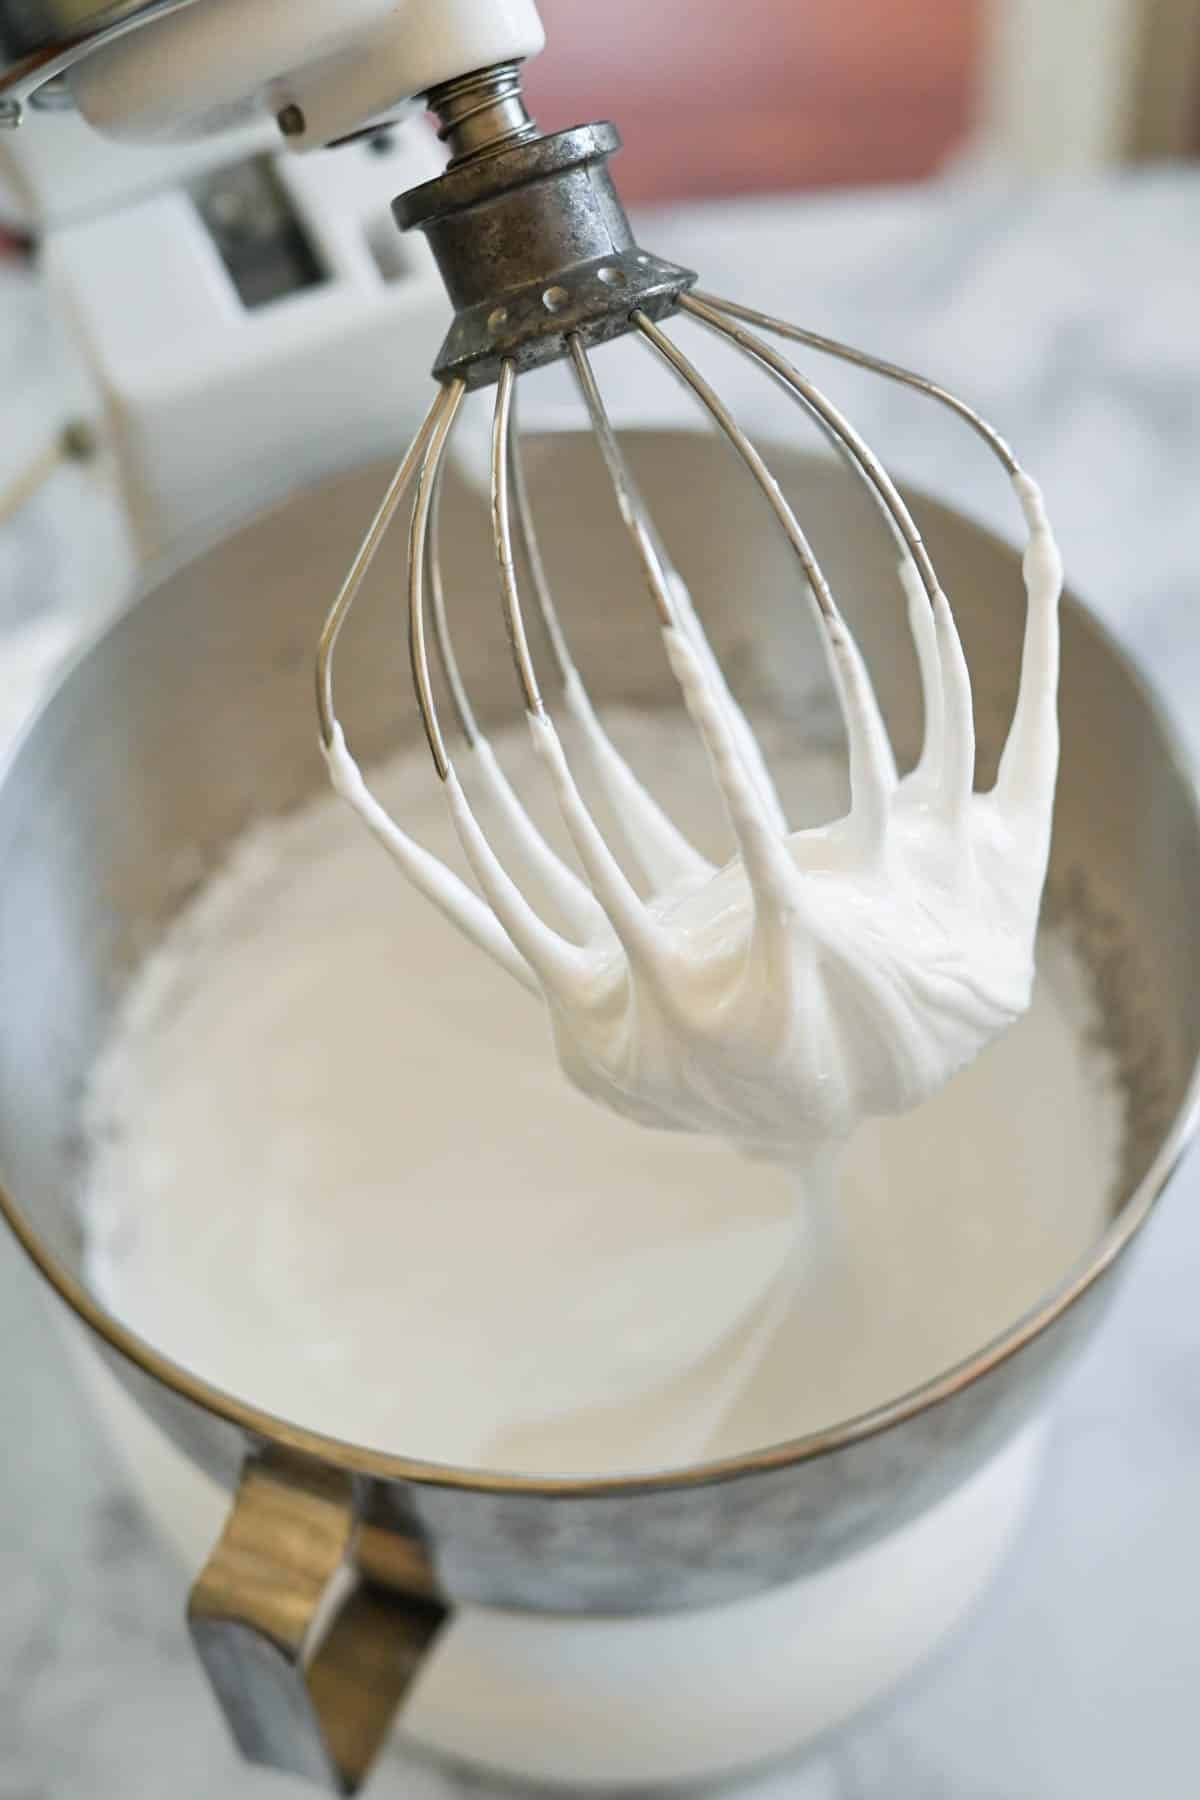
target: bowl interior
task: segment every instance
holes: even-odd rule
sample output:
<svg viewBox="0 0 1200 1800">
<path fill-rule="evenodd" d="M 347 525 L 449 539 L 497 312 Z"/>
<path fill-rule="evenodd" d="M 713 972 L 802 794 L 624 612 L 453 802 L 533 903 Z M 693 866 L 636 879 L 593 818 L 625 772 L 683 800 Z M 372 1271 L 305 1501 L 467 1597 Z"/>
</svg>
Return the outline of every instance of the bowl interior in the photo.
<svg viewBox="0 0 1200 1800">
<path fill-rule="evenodd" d="M 0 1179 L 41 1250 L 78 1278 L 83 1244 L 74 1205 L 80 1153 L 74 1123 L 86 1073 L 131 970 L 225 846 L 254 816 L 291 809 L 325 781 L 316 742 L 310 665 L 321 620 L 391 472 L 372 464 L 297 497 L 160 578 L 73 669 L 32 727 L 0 789 Z M 1200 1045 L 1200 922 L 1187 897 L 1200 889 L 1200 840 L 1194 790 L 1156 705 L 1126 659 L 1077 603 L 1065 608 L 1062 693 L 1063 757 L 1049 903 L 1068 917 L 1102 984 L 1108 1020 L 1130 1086 L 1132 1126 L 1121 1203 L 1134 1194 L 1183 1106 Z M 839 729 L 793 557 L 762 501 L 715 440 L 690 433 L 629 434 L 634 473 L 695 597 L 718 654 L 754 717 L 777 717 L 814 741 L 836 741 Z M 577 658 L 598 701 L 653 705 L 672 696 L 651 609 L 592 442 L 581 436 L 531 442 L 530 477 L 547 564 L 561 591 Z M 891 544 L 869 502 L 835 463 L 778 449 L 769 459 L 810 532 L 871 668 L 902 765 L 915 757 L 921 734 L 920 698 Z M 1024 615 L 1018 553 L 942 507 L 917 498 L 915 508 L 957 615 L 975 685 L 981 782 L 992 778 L 1015 698 Z M 338 686 L 356 752 L 364 763 L 418 734 L 405 648 L 404 533 L 397 530 L 382 551 L 338 656 Z M 515 719 L 516 693 L 496 591 L 486 505 L 461 482 L 448 481 L 444 504 L 447 574 L 462 672 L 485 720 Z"/>
</svg>

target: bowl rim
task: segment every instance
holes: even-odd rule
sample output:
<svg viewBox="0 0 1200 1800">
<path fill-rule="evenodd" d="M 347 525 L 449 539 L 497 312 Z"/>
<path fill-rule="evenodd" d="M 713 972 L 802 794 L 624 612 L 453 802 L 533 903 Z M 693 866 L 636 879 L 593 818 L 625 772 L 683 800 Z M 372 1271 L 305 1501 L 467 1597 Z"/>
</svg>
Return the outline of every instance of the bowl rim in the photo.
<svg viewBox="0 0 1200 1800">
<path fill-rule="evenodd" d="M 677 1491 L 728 1482 L 807 1463 L 862 1444 L 951 1399 L 1018 1355 L 1072 1308 L 1114 1267 L 1144 1228 L 1200 1127 L 1200 1055 L 1152 1163 L 1095 1246 L 1010 1326 L 946 1370 L 889 1401 L 823 1428 L 764 1448 L 675 1468 L 603 1475 L 531 1475 L 437 1463 L 376 1449 L 303 1427 L 230 1394 L 175 1362 L 109 1312 L 46 1244 L 0 1178 L 0 1213 L 30 1261 L 66 1306 L 111 1351 L 185 1401 L 237 1429 L 246 1439 L 269 1444 L 372 1480 L 500 1497 L 531 1496 L 591 1499 Z M 320 482 L 292 484 L 250 517 L 216 522 L 178 554 L 158 560 L 139 574 L 129 599 L 85 636 L 63 663 L 0 757 L 0 790 L 52 710 L 60 703 L 76 672 L 167 578 L 219 543 L 227 533 L 252 529 L 284 505 L 377 464 L 370 458 Z M 1120 666 L 1152 718 L 1189 801 L 1195 830 L 1200 838 L 1200 771 L 1171 712 L 1127 645 L 1068 586 L 1061 603 Z M 905 490 L 923 511 L 965 523 L 994 549 L 1020 556 L 1014 542 L 967 513 L 906 482 Z M 627 437 L 677 435 L 676 428 L 645 426 L 628 430 Z M 788 458 L 802 461 L 807 453 L 788 445 Z"/>
</svg>

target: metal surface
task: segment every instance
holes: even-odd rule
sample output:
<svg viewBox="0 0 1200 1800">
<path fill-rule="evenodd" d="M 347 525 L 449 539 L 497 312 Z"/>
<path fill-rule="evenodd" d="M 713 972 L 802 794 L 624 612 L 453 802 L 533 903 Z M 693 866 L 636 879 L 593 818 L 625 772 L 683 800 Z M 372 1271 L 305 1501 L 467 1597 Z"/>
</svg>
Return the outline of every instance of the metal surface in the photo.
<svg viewBox="0 0 1200 1800">
<path fill-rule="evenodd" d="M 638 309 L 657 319 L 672 313 L 696 276 L 639 248 L 608 171 L 608 158 L 621 146 L 618 132 L 607 123 L 542 136 L 523 105 L 517 66 L 508 63 L 436 89 L 428 97 L 452 156 L 444 175 L 397 198 L 392 209 L 401 230 L 421 229 L 428 239 L 456 314 L 433 371 L 438 381 L 463 380 L 470 389 L 493 384 L 508 360 L 519 373 L 565 357 L 573 336 L 592 346 L 629 332 Z"/>
<path fill-rule="evenodd" d="M 0 0 L 0 43 L 9 65 L 0 67 L 0 127 L 15 127 L 22 123 L 25 106 L 69 104 L 61 89 L 61 79 L 93 52 L 193 4 L 197 0 L 106 0 L 98 5 L 90 0 Z"/>
<path fill-rule="evenodd" d="M 428 451 L 420 468 L 409 538 L 409 586 L 410 664 L 420 701 L 422 719 L 439 778 L 446 779 L 450 765 L 433 704 L 431 679 L 426 652 L 424 630 L 426 583 L 425 557 L 427 553 L 434 498 L 438 494 L 447 446 L 465 391 L 462 383 L 455 381 L 443 390 L 444 402 L 431 433 Z M 329 690 L 329 679 L 322 683 Z M 322 665 L 318 653 L 318 670 Z"/>
<path fill-rule="evenodd" d="M 337 1793 L 355 1793 L 391 1727 L 397 1708 L 446 1615 L 443 1607 L 418 1593 L 405 1599 L 360 1573 L 351 1573 L 340 1594 L 334 1584 L 350 1568 L 358 1526 L 349 1476 L 285 1455 L 266 1453 L 248 1460 L 225 1531 L 192 1588 L 188 1609 L 190 1633 L 242 1753 L 250 1762 L 299 1775 Z"/>
<path fill-rule="evenodd" d="M 1192 1073 L 1200 1046 L 1200 923 L 1178 895 L 1200 888 L 1200 833 L 1194 789 L 1155 705 L 1106 635 L 1074 604 L 1064 612 L 1063 759 L 1051 892 L 1093 955 L 1134 1098 L 1132 1146 L 1119 1215 L 1094 1255 L 1001 1339 L 923 1388 L 812 1437 L 709 1466 L 593 1482 L 438 1468 L 317 1435 L 207 1386 L 128 1332 L 89 1296 L 83 1280 L 73 1125 L 80 1087 L 129 973 L 205 870 L 252 816 L 293 806 L 324 783 L 310 722 L 309 649 L 323 609 L 389 471 L 374 466 L 299 497 L 163 579 L 72 671 L 34 724 L 0 787 L 0 1160 L 9 1222 L 46 1277 L 82 1318 L 127 1388 L 197 1463 L 235 1487 L 245 1457 L 269 1445 L 354 1477 L 355 1511 L 402 1572 L 427 1568 L 443 1600 L 617 1614 L 717 1604 L 819 1567 L 899 1526 L 959 1484 L 1013 1434 L 1095 1324 L 1120 1266 L 1192 1130 Z M 675 545 L 717 653 L 737 669 L 758 713 L 804 731 L 819 649 L 796 641 L 790 546 L 762 527 L 763 500 L 751 482 L 731 484 L 722 444 L 690 434 L 628 434 L 623 451 L 664 542 Z M 588 439 L 527 442 L 529 484 L 547 566 L 572 569 L 571 640 L 599 703 L 656 704 L 672 691 L 655 658 L 630 654 L 655 623 Z M 895 552 L 862 491 L 835 464 L 772 448 L 769 460 L 790 502 L 823 522 L 826 567 L 877 677 L 883 709 L 902 756 L 920 740 L 919 695 L 902 608 L 883 605 Z M 1017 554 L 944 508 L 911 499 L 950 591 L 976 679 L 982 780 L 992 773 L 1014 698 L 1023 622 Z M 364 761 L 420 736 L 418 708 L 403 701 L 403 634 L 395 612 L 396 560 L 380 555 L 339 653 Z M 486 593 L 494 577 L 488 510 L 447 469 L 440 503 L 450 593 Z M 500 608 L 481 602 L 456 644 L 463 675 L 484 726 L 511 715 L 512 678 Z"/>
<path fill-rule="evenodd" d="M 510 63 L 474 72 L 435 88 L 428 97 L 429 105 L 440 121 L 439 139 L 448 146 L 451 167 L 478 154 L 489 153 L 538 136 L 538 127 L 527 111 L 522 91 L 520 63 Z"/>
</svg>

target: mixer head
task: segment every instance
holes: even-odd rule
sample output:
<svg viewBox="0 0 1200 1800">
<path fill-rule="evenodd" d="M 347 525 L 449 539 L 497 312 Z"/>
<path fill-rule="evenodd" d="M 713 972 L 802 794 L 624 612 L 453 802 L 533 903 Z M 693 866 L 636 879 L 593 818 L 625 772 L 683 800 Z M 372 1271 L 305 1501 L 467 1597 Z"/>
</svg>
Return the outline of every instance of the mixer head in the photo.
<svg viewBox="0 0 1200 1800">
<path fill-rule="evenodd" d="M 220 136 L 237 126 L 272 117 L 292 148 L 307 149 L 337 142 L 414 111 L 426 92 L 473 69 L 537 55 L 545 39 L 533 0 L 0 0 L 0 127 L 20 125 L 27 109 L 77 108 L 89 125 L 105 136 L 143 145 Z"/>
</svg>

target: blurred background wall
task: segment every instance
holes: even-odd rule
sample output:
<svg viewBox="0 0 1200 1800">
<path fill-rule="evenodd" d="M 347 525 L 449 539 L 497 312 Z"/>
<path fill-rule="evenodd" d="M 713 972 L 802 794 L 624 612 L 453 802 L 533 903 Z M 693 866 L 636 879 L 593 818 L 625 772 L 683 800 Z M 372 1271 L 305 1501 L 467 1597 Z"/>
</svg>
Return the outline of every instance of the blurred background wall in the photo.
<svg viewBox="0 0 1200 1800">
<path fill-rule="evenodd" d="M 622 189 L 633 199 L 912 179 L 932 173 L 964 138 L 976 110 L 985 0 L 605 0 L 540 0 L 549 49 L 529 73 L 530 95 L 547 121 L 617 112 L 627 147 L 621 170 Z"/>
<path fill-rule="evenodd" d="M 602 0 L 541 0 L 550 48 L 529 73 L 529 90 L 546 125 L 616 112 L 627 142 L 620 180 L 630 200 L 666 200 L 703 195 L 910 181 L 964 162 L 1037 174 L 1086 169 L 1140 157 L 1194 154 L 1200 147 L 1200 0 Z"/>
</svg>

